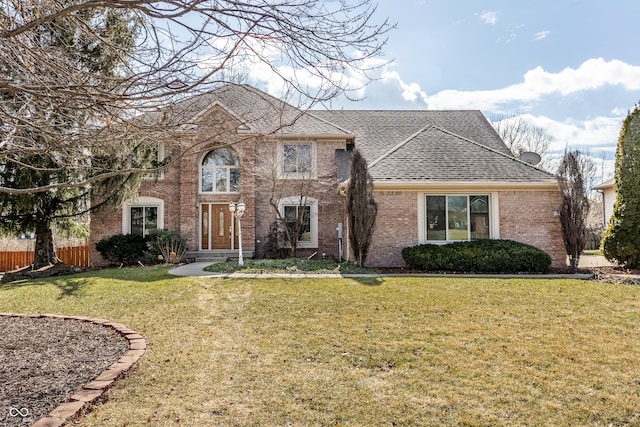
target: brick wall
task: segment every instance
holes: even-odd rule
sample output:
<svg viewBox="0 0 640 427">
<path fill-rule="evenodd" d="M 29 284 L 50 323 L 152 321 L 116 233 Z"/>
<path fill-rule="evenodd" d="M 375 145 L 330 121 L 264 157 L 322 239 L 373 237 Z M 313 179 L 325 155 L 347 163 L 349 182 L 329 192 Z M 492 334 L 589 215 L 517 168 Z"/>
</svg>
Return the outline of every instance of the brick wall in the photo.
<svg viewBox="0 0 640 427">
<path fill-rule="evenodd" d="M 271 197 L 276 203 L 280 199 L 304 194 L 317 200 L 318 206 L 318 248 L 298 248 L 297 256 L 307 256 L 317 251 L 320 258 L 324 252 L 328 258 L 338 258 L 339 253 L 337 231 L 337 224 L 342 221 L 342 209 L 341 200 L 337 193 L 337 177 L 335 161 L 335 149 L 345 149 L 345 141 L 315 140 L 316 165 L 315 176 L 307 178 L 282 180 L 275 177 L 274 173 L 278 166 L 278 142 L 274 140 L 261 140 L 256 145 L 255 165 L 256 195 L 255 201 L 257 214 L 255 220 L 256 256 L 261 258 L 264 254 L 264 248 L 270 227 L 277 217 L 274 207 L 270 203 Z"/>
<path fill-rule="evenodd" d="M 532 245 L 541 249 L 551 255 L 554 267 L 561 267 L 566 265 L 566 254 L 563 243 L 561 226 L 557 213 L 561 202 L 559 191 L 500 191 L 499 196 L 500 234 L 501 239 L 508 239 Z"/>
<path fill-rule="evenodd" d="M 277 198 L 300 195 L 301 180 L 279 182 L 275 191 L 267 172 L 276 163 L 278 143 L 274 138 L 256 138 L 236 133 L 236 128 L 240 123 L 218 105 L 199 118 L 198 134 L 179 142 L 179 151 L 173 152 L 173 156 L 180 155 L 174 166 L 165 171 L 163 179 L 144 181 L 138 195 L 162 198 L 165 204 L 164 227 L 176 231 L 188 242 L 188 250 L 195 251 L 199 249 L 200 240 L 199 229 L 199 207 L 201 203 L 228 203 L 242 199 L 246 206 L 246 212 L 242 219 L 243 249 L 259 251 L 266 240 L 270 224 L 277 218 L 268 201 L 272 193 Z M 311 249 L 299 249 L 299 255 L 308 255 L 317 251 L 320 257 L 323 253 L 330 258 L 338 258 L 337 224 L 343 219 L 340 200 L 337 194 L 335 149 L 344 149 L 345 141 L 322 141 L 316 141 L 317 176 L 309 182 L 308 195 L 318 201 L 318 247 Z M 241 178 L 239 194 L 199 194 L 199 167 L 204 155 L 210 150 L 223 145 L 232 145 L 240 157 Z M 97 265 L 105 263 L 95 249 L 95 243 L 105 237 L 122 232 L 122 209 L 107 207 L 92 215 L 90 246 L 92 250 L 92 258 Z"/>
<path fill-rule="evenodd" d="M 373 243 L 370 248 L 366 263 L 367 266 L 390 267 L 405 266 L 401 253 L 403 248 L 418 244 L 418 228 L 417 205 L 418 196 L 417 192 L 381 191 L 375 191 L 374 197 L 378 205 L 378 212 L 373 237 Z"/>
<path fill-rule="evenodd" d="M 502 191 L 498 193 L 499 205 L 500 237 L 536 246 L 551 255 L 555 267 L 566 266 L 566 255 L 562 240 L 562 234 L 557 212 L 560 201 L 559 191 Z M 378 204 L 378 214 L 371 247 L 367 260 L 367 265 L 382 267 L 393 267 L 406 266 L 400 252 L 403 248 L 418 244 L 418 216 L 417 211 L 418 193 L 401 191 L 375 191 L 374 196 Z"/>
</svg>

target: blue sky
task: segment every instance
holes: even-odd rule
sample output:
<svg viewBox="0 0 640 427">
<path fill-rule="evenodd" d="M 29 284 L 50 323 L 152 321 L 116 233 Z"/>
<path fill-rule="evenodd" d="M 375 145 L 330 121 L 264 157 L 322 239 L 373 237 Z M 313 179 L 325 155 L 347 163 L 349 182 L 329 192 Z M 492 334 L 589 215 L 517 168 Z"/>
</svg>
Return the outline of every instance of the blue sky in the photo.
<svg viewBox="0 0 640 427">
<path fill-rule="evenodd" d="M 406 109 L 480 109 L 489 118 L 521 112 L 531 124 L 545 128 L 552 138 L 552 148 L 561 153 L 565 147 L 585 149 L 597 158 L 603 156 L 613 159 L 620 126 L 626 114 L 640 98 L 640 51 L 636 42 L 638 21 L 640 17 L 640 2 L 629 0 L 604 1 L 600 0 L 477 1 L 427 0 L 380 0 L 378 13 L 397 23 L 397 29 L 390 34 L 385 58 L 394 60 L 380 74 L 380 79 L 367 87 L 363 101 L 356 103 L 339 102 L 334 105 L 346 108 Z"/>
<path fill-rule="evenodd" d="M 388 63 L 375 72 L 376 80 L 359 93 L 360 101 L 335 100 L 329 107 L 351 109 L 479 109 L 490 119 L 503 115 L 521 114 L 531 124 L 545 129 L 552 139 L 551 148 L 559 156 L 567 147 L 587 151 L 596 159 L 605 158 L 603 179 L 612 174 L 616 143 L 622 122 L 627 113 L 640 99 L 640 50 L 637 46 L 637 30 L 640 17 L 640 0 L 494 0 L 378 0 L 378 17 L 396 24 L 398 28 L 390 32 L 384 57 L 371 60 L 371 65 Z M 274 77 L 269 65 L 253 62 L 248 70 L 251 83 L 277 96 L 280 85 Z M 261 47 L 266 55 L 278 59 L 277 49 Z M 360 78 L 357 74 L 346 76 L 357 84 Z M 337 0 L 324 0 L 327 5 Z"/>
</svg>

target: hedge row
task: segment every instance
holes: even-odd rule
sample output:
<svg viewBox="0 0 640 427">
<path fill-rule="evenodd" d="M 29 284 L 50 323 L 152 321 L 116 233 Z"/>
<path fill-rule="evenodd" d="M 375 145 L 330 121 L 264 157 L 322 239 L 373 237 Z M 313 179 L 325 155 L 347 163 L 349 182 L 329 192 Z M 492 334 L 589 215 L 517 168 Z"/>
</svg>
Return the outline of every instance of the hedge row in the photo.
<svg viewBox="0 0 640 427">
<path fill-rule="evenodd" d="M 465 241 L 442 245 L 426 244 L 405 248 L 402 252 L 403 258 L 409 267 L 427 271 L 485 272 L 502 273 L 533 272 L 541 273 L 550 271 L 552 261 L 550 255 L 539 249 L 529 245 L 509 240 L 487 240 Z"/>
</svg>

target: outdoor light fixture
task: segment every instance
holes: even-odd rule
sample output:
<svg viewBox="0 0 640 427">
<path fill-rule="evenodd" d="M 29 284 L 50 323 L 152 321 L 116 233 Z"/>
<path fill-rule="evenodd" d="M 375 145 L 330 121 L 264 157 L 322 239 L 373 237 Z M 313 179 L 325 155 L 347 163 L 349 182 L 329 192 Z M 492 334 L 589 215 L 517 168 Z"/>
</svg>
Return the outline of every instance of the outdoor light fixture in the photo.
<svg viewBox="0 0 640 427">
<path fill-rule="evenodd" d="M 236 205 L 233 201 L 229 202 L 229 209 L 233 217 L 237 218 L 238 234 L 238 248 L 239 252 L 238 263 L 239 266 L 244 266 L 243 254 L 242 249 L 242 238 L 240 218 L 244 215 L 246 206 L 241 199 Z"/>
</svg>

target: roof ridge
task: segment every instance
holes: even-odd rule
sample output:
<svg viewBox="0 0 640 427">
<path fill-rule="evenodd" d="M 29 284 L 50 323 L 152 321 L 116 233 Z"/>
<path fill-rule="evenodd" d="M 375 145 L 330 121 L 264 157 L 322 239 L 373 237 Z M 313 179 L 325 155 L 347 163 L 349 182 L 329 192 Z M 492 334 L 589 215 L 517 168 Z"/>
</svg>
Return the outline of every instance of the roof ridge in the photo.
<svg viewBox="0 0 640 427">
<path fill-rule="evenodd" d="M 425 126 L 421 128 L 417 131 L 395 146 L 370 163 L 368 164 L 369 168 L 374 166 L 385 158 L 392 154 L 392 153 L 396 151 L 413 139 L 425 131 L 430 127 L 436 127 L 430 123 Z"/>
<path fill-rule="evenodd" d="M 443 132 L 455 137 L 471 143 L 479 147 L 487 150 L 494 153 L 506 158 L 517 162 L 525 165 L 539 171 L 546 173 L 551 176 L 556 176 L 551 173 L 545 170 L 539 168 L 527 162 L 523 161 L 519 159 L 514 156 L 510 156 L 497 150 L 463 136 L 457 134 L 446 129 L 444 129 L 434 125 L 433 127 Z"/>
</svg>

